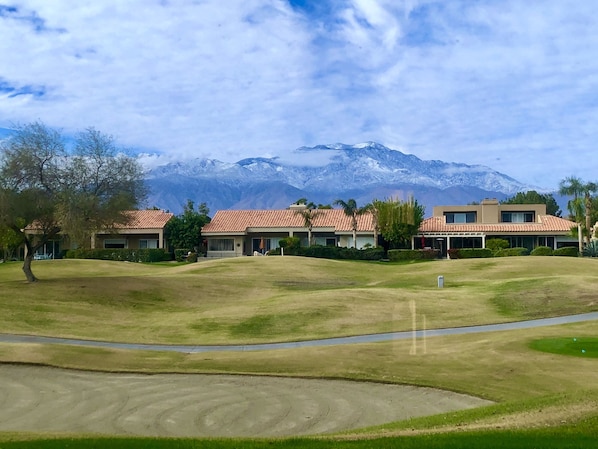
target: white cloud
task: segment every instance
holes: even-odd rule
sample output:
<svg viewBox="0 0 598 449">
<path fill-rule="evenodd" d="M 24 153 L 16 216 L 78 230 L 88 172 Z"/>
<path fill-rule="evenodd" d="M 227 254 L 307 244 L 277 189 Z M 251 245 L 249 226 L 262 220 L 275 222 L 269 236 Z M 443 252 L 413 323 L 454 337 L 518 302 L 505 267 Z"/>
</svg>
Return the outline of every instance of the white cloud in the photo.
<svg viewBox="0 0 598 449">
<path fill-rule="evenodd" d="M 0 126 L 39 120 L 69 132 L 91 126 L 114 135 L 121 144 L 168 157 L 211 157 L 227 161 L 268 154 L 282 155 L 304 145 L 376 141 L 423 158 L 487 165 L 525 182 L 550 187 L 569 174 L 595 180 L 592 162 L 597 138 L 598 92 L 598 22 L 591 2 L 547 0 L 541 4 L 518 1 L 365 0 L 323 1 L 310 10 L 293 8 L 284 0 L 227 0 L 226 5 L 214 0 L 68 2 L 64 0 L 16 0 L 0 10 L 0 59 Z"/>
</svg>

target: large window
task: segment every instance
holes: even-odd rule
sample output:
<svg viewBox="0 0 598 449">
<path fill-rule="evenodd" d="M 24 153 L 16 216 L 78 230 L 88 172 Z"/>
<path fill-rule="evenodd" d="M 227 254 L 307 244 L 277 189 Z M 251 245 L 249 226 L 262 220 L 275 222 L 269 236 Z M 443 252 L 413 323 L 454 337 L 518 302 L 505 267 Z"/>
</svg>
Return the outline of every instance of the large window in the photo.
<svg viewBox="0 0 598 449">
<path fill-rule="evenodd" d="M 476 212 L 445 212 L 444 215 L 446 219 L 446 223 L 452 223 L 456 224 L 465 223 L 476 223 Z"/>
<path fill-rule="evenodd" d="M 519 223 L 529 223 L 534 222 L 534 212 L 502 212 L 501 217 L 502 215 L 502 222 Z"/>
<path fill-rule="evenodd" d="M 208 251 L 234 251 L 234 238 L 221 238 L 219 239 L 209 239 L 209 244 Z"/>
<path fill-rule="evenodd" d="M 139 240 L 139 248 L 142 249 L 154 249 L 158 248 L 158 240 L 156 239 L 143 239 Z"/>
</svg>

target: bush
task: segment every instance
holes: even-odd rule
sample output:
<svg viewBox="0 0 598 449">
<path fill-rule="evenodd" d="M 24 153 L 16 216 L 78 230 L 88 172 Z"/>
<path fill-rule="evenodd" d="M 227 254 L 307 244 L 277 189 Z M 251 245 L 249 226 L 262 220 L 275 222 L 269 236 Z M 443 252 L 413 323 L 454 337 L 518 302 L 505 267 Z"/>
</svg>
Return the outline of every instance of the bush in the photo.
<svg viewBox="0 0 598 449">
<path fill-rule="evenodd" d="M 523 247 L 516 247 L 512 248 L 508 248 L 499 250 L 493 254 L 496 257 L 501 257 L 522 256 L 526 256 L 530 253 L 528 249 Z"/>
<path fill-rule="evenodd" d="M 195 252 L 190 252 L 185 260 L 189 263 L 193 263 L 197 262 L 198 258 L 198 254 Z"/>
<path fill-rule="evenodd" d="M 588 257 L 598 257 L 598 241 L 594 240 L 593 239 L 583 250 L 583 256 Z"/>
<path fill-rule="evenodd" d="M 286 252 L 287 251 L 295 249 L 300 247 L 300 239 L 297 237 L 292 236 L 294 237 L 289 236 L 284 238 L 279 241 L 279 247 L 284 248 Z"/>
<path fill-rule="evenodd" d="M 174 258 L 177 262 L 181 262 L 185 261 L 187 256 L 191 250 L 189 249 L 181 248 L 183 249 L 175 249 L 174 252 Z"/>
<path fill-rule="evenodd" d="M 78 249 L 66 251 L 65 258 L 78 259 L 88 259 L 109 260 L 135 262 L 155 262 L 171 260 L 171 257 L 169 253 L 163 249 Z"/>
<path fill-rule="evenodd" d="M 435 259 L 439 257 L 439 250 L 425 250 L 420 250 L 398 249 L 388 250 L 388 259 L 391 261 L 418 260 L 430 260 Z"/>
<path fill-rule="evenodd" d="M 494 252 L 498 251 L 502 249 L 507 249 L 509 246 L 509 241 L 505 239 L 497 238 L 493 238 L 486 240 L 486 242 L 485 247 L 489 249 Z"/>
<path fill-rule="evenodd" d="M 530 254 L 530 255 L 535 256 L 552 256 L 553 254 L 553 249 L 547 246 L 537 246 Z"/>
<path fill-rule="evenodd" d="M 577 257 L 579 254 L 578 247 L 569 246 L 567 247 L 562 247 L 557 249 L 553 251 L 553 255 L 556 256 Z"/>
<path fill-rule="evenodd" d="M 487 248 L 464 248 L 460 249 L 456 248 L 450 248 L 448 252 L 450 259 L 455 259 L 478 258 L 488 258 L 493 256 L 493 251 Z"/>
<path fill-rule="evenodd" d="M 457 258 L 461 259 L 478 258 L 488 258 L 493 256 L 493 251 L 488 248 L 463 248 L 457 250 Z"/>
<path fill-rule="evenodd" d="M 331 246 L 312 245 L 308 247 L 284 248 L 284 255 L 293 255 L 309 257 L 332 259 L 359 260 L 381 260 L 384 256 L 384 249 L 379 247 L 360 249 Z M 280 255 L 281 252 L 279 248 L 269 251 L 269 255 Z"/>
</svg>

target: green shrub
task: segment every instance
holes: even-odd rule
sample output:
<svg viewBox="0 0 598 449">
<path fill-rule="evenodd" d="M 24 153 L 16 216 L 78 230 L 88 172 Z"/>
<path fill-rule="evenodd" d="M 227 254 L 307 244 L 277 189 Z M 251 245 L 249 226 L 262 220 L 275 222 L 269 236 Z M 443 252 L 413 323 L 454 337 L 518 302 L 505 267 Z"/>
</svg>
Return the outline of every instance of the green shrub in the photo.
<svg viewBox="0 0 598 449">
<path fill-rule="evenodd" d="M 579 254 L 578 248 L 573 246 L 569 246 L 565 247 L 562 247 L 557 249 L 553 251 L 553 255 L 556 256 L 577 257 Z"/>
<path fill-rule="evenodd" d="M 506 249 L 509 248 L 509 241 L 505 239 L 497 238 L 491 238 L 487 240 L 486 241 L 485 247 L 489 249 L 494 252 L 498 251 L 502 249 Z"/>
<path fill-rule="evenodd" d="M 296 237 L 292 236 L 294 237 L 289 236 L 284 238 L 279 241 L 279 247 L 284 248 L 286 252 L 287 251 L 295 249 L 300 247 L 300 238 Z"/>
<path fill-rule="evenodd" d="M 426 250 L 393 249 L 388 251 L 388 259 L 391 261 L 416 260 L 430 260 L 435 259 L 439 257 L 439 251 L 430 249 Z"/>
<path fill-rule="evenodd" d="M 177 262 L 181 262 L 185 261 L 187 256 L 191 250 L 189 249 L 181 248 L 183 249 L 175 249 L 174 252 L 174 258 Z"/>
<path fill-rule="evenodd" d="M 528 249 L 523 247 L 515 247 L 513 248 L 508 248 L 499 250 L 494 253 L 495 258 L 496 257 L 501 257 L 522 256 L 526 256 L 530 253 Z"/>
<path fill-rule="evenodd" d="M 171 260 L 171 257 L 169 253 L 163 249 L 78 249 L 66 251 L 65 258 L 78 259 L 88 259 L 109 260 L 135 262 L 155 262 Z"/>
<path fill-rule="evenodd" d="M 598 241 L 594 240 L 592 240 L 583 250 L 583 256 L 588 257 L 598 257 Z"/>
<path fill-rule="evenodd" d="M 487 248 L 464 248 L 460 249 L 456 248 L 450 248 L 448 252 L 450 259 L 480 258 L 488 258 L 493 256 L 493 251 Z"/>
<path fill-rule="evenodd" d="M 314 245 L 307 247 L 284 248 L 284 255 L 293 255 L 309 257 L 332 259 L 359 260 L 381 260 L 384 256 L 384 249 L 380 247 L 361 249 L 350 248 L 331 246 Z M 280 249 L 276 249 L 269 252 L 270 255 L 280 255 L 281 253 Z"/>
<path fill-rule="evenodd" d="M 532 250 L 531 254 L 529 255 L 536 256 L 552 256 L 553 254 L 553 249 L 547 246 L 539 246 Z"/>
<path fill-rule="evenodd" d="M 198 254 L 196 252 L 193 252 L 189 253 L 186 259 L 186 261 L 190 263 L 194 263 L 197 262 L 198 258 Z"/>
</svg>

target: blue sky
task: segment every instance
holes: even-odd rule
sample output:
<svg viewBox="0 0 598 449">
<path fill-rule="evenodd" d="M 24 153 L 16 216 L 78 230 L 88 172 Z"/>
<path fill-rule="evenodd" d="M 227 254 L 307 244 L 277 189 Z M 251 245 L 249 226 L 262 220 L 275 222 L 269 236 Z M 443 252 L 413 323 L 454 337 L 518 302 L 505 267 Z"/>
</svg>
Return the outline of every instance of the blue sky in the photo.
<svg viewBox="0 0 598 449">
<path fill-rule="evenodd" d="M 111 0 L 74 2 L 65 0 L 0 0 L 0 127 L 40 120 L 69 134 L 90 126 L 115 136 L 120 144 L 159 156 L 158 161 L 204 156 L 230 162 L 252 156 L 279 156 L 292 161 L 297 147 L 340 142 L 350 144 L 373 141 L 421 158 L 486 165 L 529 184 L 552 189 L 566 176 L 575 175 L 587 180 L 597 180 L 598 120 L 598 18 L 593 1 L 567 0 L 225 0 Z"/>
</svg>

